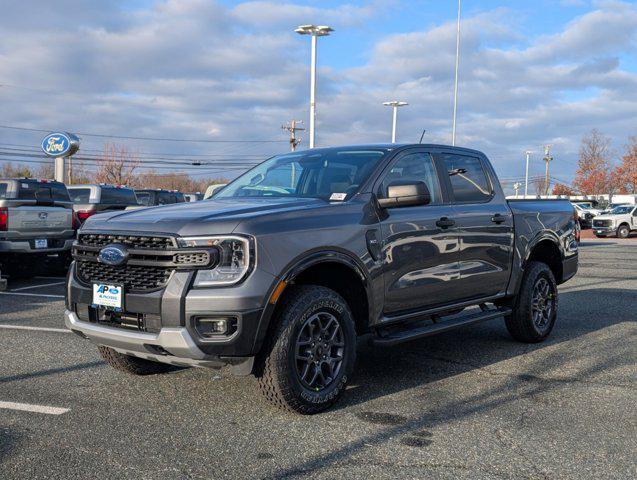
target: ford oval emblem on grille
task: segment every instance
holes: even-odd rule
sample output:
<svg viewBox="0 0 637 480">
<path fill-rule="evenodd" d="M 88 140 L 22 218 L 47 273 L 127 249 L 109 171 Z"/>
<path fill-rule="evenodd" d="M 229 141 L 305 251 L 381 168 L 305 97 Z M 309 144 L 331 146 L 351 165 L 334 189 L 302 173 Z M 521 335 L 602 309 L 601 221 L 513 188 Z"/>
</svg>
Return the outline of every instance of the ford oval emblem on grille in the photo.
<svg viewBox="0 0 637 480">
<path fill-rule="evenodd" d="M 98 257 L 98 261 L 105 264 L 115 266 L 121 265 L 127 261 L 128 255 L 128 251 L 125 246 L 119 245 L 109 245 L 102 249 L 99 253 Z"/>
</svg>

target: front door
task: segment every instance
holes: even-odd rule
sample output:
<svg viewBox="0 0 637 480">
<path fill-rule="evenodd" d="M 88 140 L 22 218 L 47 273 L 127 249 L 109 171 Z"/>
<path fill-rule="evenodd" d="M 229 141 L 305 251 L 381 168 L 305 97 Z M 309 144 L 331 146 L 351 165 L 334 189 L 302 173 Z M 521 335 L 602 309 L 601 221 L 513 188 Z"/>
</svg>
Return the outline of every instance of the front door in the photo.
<svg viewBox="0 0 637 480">
<path fill-rule="evenodd" d="M 513 251 L 513 217 L 504 197 L 494 189 L 493 182 L 497 181 L 482 158 L 475 156 L 441 152 L 440 158 L 446 169 L 455 211 L 453 215 L 455 220 L 460 243 L 459 264 L 460 279 L 457 292 L 459 299 L 483 298 L 505 292 L 510 275 Z"/>
<path fill-rule="evenodd" d="M 457 231 L 452 225 L 453 208 L 443 197 L 437 170 L 429 152 L 412 150 L 404 153 L 393 161 L 376 186 L 377 194 L 382 197 L 386 196 L 388 186 L 394 181 L 422 181 L 427 185 L 431 195 L 431 203 L 427 205 L 392 208 L 385 209 L 382 213 L 380 223 L 383 242 L 385 295 L 384 313 L 389 315 L 446 304 L 453 301 L 456 295 L 454 284 L 459 279 L 458 268 L 458 240 Z"/>
</svg>

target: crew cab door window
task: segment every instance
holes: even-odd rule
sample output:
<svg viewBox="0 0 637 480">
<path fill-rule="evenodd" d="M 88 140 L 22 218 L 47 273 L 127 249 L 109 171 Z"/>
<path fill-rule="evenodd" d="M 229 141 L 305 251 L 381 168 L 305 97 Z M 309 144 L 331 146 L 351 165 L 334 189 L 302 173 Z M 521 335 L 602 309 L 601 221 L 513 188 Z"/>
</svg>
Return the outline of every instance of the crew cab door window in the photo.
<svg viewBox="0 0 637 480">
<path fill-rule="evenodd" d="M 161 205 L 165 205 L 172 204 L 176 203 L 176 202 L 174 194 L 173 194 L 166 192 L 160 192 L 158 196 L 158 204 Z"/>
<path fill-rule="evenodd" d="M 484 170 L 481 160 L 475 157 L 452 154 L 442 154 L 449 177 L 454 197 L 456 203 L 480 203 L 488 201 L 493 196 L 493 190 L 490 182 Z"/>
<path fill-rule="evenodd" d="M 431 198 L 430 206 L 442 203 L 442 196 L 437 174 L 431 156 L 427 153 L 414 153 L 406 155 L 398 160 L 391 168 L 382 181 L 380 195 L 384 197 L 386 195 L 388 186 L 397 181 L 403 181 L 424 182 L 427 186 L 429 190 Z"/>
</svg>

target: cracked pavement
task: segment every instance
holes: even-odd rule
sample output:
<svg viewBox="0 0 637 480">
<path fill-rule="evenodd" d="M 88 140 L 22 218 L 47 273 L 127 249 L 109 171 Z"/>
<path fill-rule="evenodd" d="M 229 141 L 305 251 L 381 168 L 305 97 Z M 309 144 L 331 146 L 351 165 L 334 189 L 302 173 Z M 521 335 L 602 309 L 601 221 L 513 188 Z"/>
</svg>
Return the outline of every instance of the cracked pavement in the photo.
<svg viewBox="0 0 637 480">
<path fill-rule="evenodd" d="M 588 240 L 581 247 L 581 269 L 575 279 L 560 287 L 559 322 L 548 341 L 535 345 L 518 344 L 509 337 L 501 319 L 389 348 L 371 348 L 362 340 L 355 375 L 344 398 L 333 410 L 310 418 L 277 411 L 259 397 L 254 379 L 233 377 L 224 371 L 180 370 L 164 375 L 135 378 L 116 372 L 103 364 L 94 346 L 76 336 L 52 331 L 0 329 L 0 401 L 54 406 L 71 409 L 59 416 L 0 409 L 0 479 L 64 478 L 351 478 L 478 479 L 637 478 L 637 241 Z M 0 325 L 63 328 L 63 302 L 57 298 L 0 296 Z"/>
</svg>

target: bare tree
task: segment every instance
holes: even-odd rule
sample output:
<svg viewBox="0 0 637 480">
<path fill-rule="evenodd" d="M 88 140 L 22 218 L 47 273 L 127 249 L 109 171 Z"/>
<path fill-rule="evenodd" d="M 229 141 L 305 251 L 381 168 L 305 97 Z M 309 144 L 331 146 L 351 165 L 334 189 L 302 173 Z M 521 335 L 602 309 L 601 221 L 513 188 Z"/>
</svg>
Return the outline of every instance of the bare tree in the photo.
<svg viewBox="0 0 637 480">
<path fill-rule="evenodd" d="M 99 164 L 95 179 L 96 183 L 103 183 L 119 185 L 125 185 L 134 187 L 138 186 L 140 182 L 138 177 L 135 172 L 140 163 L 138 156 L 132 152 L 125 146 L 108 143 L 104 147 L 104 151 L 101 158 L 98 160 Z"/>
</svg>

